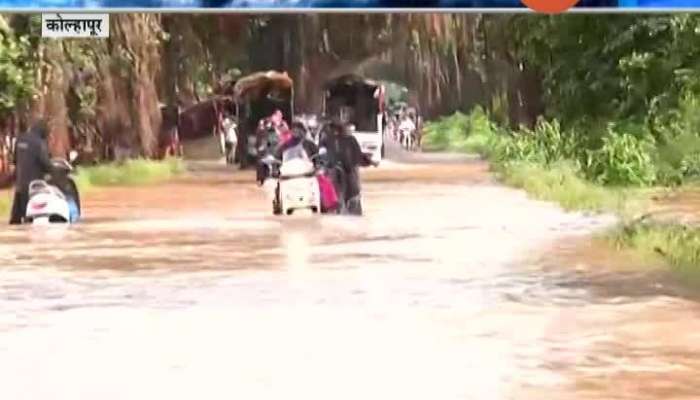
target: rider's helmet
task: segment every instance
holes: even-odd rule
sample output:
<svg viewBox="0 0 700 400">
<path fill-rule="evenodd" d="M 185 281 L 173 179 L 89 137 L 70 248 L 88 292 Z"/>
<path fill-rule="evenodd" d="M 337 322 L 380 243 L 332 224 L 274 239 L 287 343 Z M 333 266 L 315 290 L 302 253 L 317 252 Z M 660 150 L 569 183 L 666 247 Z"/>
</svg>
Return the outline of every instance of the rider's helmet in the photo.
<svg viewBox="0 0 700 400">
<path fill-rule="evenodd" d="M 296 120 L 292 122 L 291 129 L 294 138 L 301 139 L 305 138 L 307 134 L 307 129 L 305 124 L 300 120 Z"/>
</svg>

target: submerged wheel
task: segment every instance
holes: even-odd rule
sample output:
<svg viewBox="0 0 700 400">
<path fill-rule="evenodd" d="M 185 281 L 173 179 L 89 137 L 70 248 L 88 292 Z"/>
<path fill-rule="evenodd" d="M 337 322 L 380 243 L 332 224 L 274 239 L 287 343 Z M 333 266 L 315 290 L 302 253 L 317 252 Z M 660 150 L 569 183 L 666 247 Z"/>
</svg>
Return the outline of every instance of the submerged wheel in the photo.
<svg viewBox="0 0 700 400">
<path fill-rule="evenodd" d="M 290 216 L 292 215 L 294 210 L 293 209 L 289 209 L 287 210 L 286 211 L 286 215 Z"/>
</svg>

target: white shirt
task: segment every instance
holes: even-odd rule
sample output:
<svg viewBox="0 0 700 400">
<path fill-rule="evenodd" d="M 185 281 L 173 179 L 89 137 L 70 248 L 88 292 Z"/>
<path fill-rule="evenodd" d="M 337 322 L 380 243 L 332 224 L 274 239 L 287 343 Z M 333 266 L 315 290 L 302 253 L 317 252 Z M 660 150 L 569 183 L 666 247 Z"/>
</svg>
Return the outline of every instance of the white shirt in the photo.
<svg viewBox="0 0 700 400">
<path fill-rule="evenodd" d="M 416 127 L 412 120 L 410 119 L 406 119 L 402 121 L 399 127 L 399 129 L 403 129 L 411 131 L 416 129 Z"/>
<path fill-rule="evenodd" d="M 236 143 L 237 141 L 236 129 L 236 125 L 234 122 L 229 119 L 225 119 L 223 123 L 223 125 L 225 133 L 225 137 L 226 141 L 232 143 Z"/>
</svg>

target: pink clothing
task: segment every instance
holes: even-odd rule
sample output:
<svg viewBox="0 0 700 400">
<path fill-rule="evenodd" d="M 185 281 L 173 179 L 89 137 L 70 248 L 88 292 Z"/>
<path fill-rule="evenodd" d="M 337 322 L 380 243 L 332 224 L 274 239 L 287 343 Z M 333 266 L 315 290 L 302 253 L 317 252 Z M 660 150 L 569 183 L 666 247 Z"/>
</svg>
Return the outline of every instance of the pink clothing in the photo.
<svg viewBox="0 0 700 400">
<path fill-rule="evenodd" d="M 293 138 L 293 134 L 291 130 L 287 129 L 284 130 L 283 130 L 279 133 L 280 143 L 280 144 L 284 144 Z"/>
<path fill-rule="evenodd" d="M 319 174 L 317 178 L 321 195 L 322 210 L 326 212 L 330 211 L 335 210 L 338 205 L 339 200 L 334 186 L 332 181 L 329 177 L 325 175 Z"/>
<path fill-rule="evenodd" d="M 270 120 L 276 125 L 280 125 L 283 121 L 283 115 L 281 112 L 277 111 L 271 115 Z"/>
</svg>

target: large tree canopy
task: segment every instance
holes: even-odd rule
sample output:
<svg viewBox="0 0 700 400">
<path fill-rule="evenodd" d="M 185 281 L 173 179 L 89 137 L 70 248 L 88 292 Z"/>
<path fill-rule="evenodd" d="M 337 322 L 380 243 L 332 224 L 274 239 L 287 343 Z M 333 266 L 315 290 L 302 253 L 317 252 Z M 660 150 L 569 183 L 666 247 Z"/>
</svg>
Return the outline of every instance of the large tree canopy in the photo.
<svg viewBox="0 0 700 400">
<path fill-rule="evenodd" d="M 0 18 L 0 122 L 29 119 L 28 110 L 52 116 L 55 150 L 62 151 L 70 141 L 69 135 L 101 154 L 107 144 L 133 148 L 135 154 L 154 156 L 160 127 L 159 104 L 192 104 L 209 96 L 222 82 L 253 71 L 274 69 L 288 72 L 294 79 L 298 107 L 306 111 L 318 111 L 322 84 L 329 78 L 352 72 L 403 84 L 415 95 L 408 97 L 429 117 L 481 105 L 502 122 L 532 125 L 539 115 L 557 116 L 565 124 L 591 119 L 637 118 L 657 125 L 698 89 L 700 17 L 693 15 L 563 15 L 559 16 L 450 14 L 282 15 L 178 15 L 126 14 L 113 17 L 111 37 L 107 41 L 40 40 L 36 18 L 16 14 Z"/>
</svg>

